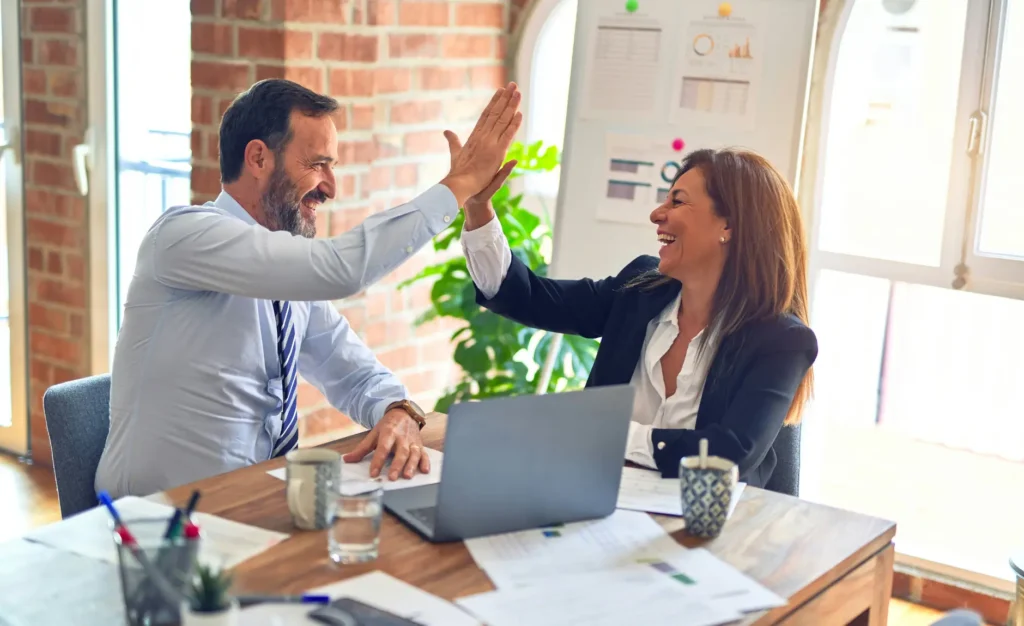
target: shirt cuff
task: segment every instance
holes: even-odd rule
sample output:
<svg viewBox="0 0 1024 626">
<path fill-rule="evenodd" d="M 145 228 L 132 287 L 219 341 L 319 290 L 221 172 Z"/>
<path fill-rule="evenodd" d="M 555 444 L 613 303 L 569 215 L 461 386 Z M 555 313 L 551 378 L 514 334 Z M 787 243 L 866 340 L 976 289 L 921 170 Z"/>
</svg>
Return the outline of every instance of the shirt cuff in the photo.
<svg viewBox="0 0 1024 626">
<path fill-rule="evenodd" d="M 451 225 L 458 215 L 459 209 L 455 196 L 447 186 L 440 184 L 436 184 L 415 198 L 412 202 L 426 217 L 431 231 L 436 234 L 441 232 Z"/>
<path fill-rule="evenodd" d="M 500 221 L 496 215 L 485 224 L 471 231 L 463 229 L 461 237 L 461 242 L 465 250 L 469 252 L 477 252 L 498 241 L 505 236 L 501 228 Z"/>
<path fill-rule="evenodd" d="M 652 426 L 640 424 L 634 421 L 630 421 L 627 441 L 626 454 L 626 460 L 653 469 L 657 467 L 652 454 L 653 447 L 651 442 Z"/>
<path fill-rule="evenodd" d="M 373 408 L 371 412 L 369 428 L 371 429 L 379 423 L 385 414 L 387 407 L 394 403 L 407 399 L 406 397 L 395 397 L 379 401 Z"/>
</svg>

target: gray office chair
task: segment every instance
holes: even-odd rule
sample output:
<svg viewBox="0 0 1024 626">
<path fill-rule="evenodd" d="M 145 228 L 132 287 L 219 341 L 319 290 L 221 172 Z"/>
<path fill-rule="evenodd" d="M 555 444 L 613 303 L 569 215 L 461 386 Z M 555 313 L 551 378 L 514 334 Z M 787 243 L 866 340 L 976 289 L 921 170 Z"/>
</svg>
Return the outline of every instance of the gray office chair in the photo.
<svg viewBox="0 0 1024 626">
<path fill-rule="evenodd" d="M 54 385 L 45 392 L 43 398 L 44 413 L 49 436 L 59 502 L 62 517 L 66 518 L 95 506 L 97 501 L 94 485 L 96 472 L 109 430 L 110 374 L 103 374 Z"/>
<path fill-rule="evenodd" d="M 980 615 L 972 611 L 964 609 L 956 609 L 945 614 L 938 620 L 933 622 L 932 626 L 984 626 L 984 623 Z"/>
<path fill-rule="evenodd" d="M 764 489 L 792 496 L 799 497 L 800 457 L 801 426 L 782 427 L 773 445 L 777 458 L 777 465 Z"/>
</svg>

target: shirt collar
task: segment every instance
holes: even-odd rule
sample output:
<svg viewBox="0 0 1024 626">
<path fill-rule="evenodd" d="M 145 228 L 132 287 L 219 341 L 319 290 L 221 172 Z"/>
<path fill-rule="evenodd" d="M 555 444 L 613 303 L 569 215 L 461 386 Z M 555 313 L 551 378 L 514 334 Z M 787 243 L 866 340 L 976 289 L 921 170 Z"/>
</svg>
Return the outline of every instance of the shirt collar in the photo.
<svg viewBox="0 0 1024 626">
<path fill-rule="evenodd" d="M 664 308 L 660 314 L 658 321 L 659 324 L 667 323 L 678 328 L 678 319 L 681 303 L 681 291 L 669 305 Z"/>
<path fill-rule="evenodd" d="M 217 207 L 235 216 L 249 224 L 257 224 L 256 220 L 227 192 L 222 190 L 212 204 Z"/>
</svg>

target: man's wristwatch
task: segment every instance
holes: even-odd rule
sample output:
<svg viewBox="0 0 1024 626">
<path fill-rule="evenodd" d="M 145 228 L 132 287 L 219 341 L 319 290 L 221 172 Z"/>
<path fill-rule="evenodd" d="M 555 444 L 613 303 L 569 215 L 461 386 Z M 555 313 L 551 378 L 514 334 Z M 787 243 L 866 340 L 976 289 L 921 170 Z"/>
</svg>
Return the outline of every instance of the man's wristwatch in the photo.
<svg viewBox="0 0 1024 626">
<path fill-rule="evenodd" d="M 394 409 L 400 409 L 408 413 L 411 418 L 417 423 L 420 429 L 421 429 L 425 426 L 426 422 L 424 413 L 417 404 L 409 400 L 402 400 L 400 401 L 394 402 L 387 406 L 385 410 L 385 414 Z"/>
</svg>

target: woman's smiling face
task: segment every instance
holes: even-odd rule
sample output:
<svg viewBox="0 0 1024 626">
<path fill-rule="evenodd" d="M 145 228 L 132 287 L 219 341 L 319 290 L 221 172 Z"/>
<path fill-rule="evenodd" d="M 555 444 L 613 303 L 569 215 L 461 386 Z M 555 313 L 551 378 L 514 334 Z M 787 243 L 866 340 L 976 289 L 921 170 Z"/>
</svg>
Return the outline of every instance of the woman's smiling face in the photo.
<svg viewBox="0 0 1024 626">
<path fill-rule="evenodd" d="M 657 236 L 661 244 L 659 272 L 686 283 L 686 278 L 707 269 L 723 267 L 727 251 L 727 244 L 731 236 L 727 221 L 716 212 L 713 201 L 707 192 L 704 174 L 699 167 L 693 167 L 677 178 L 665 202 L 653 211 L 649 219 L 657 226 Z"/>
</svg>

